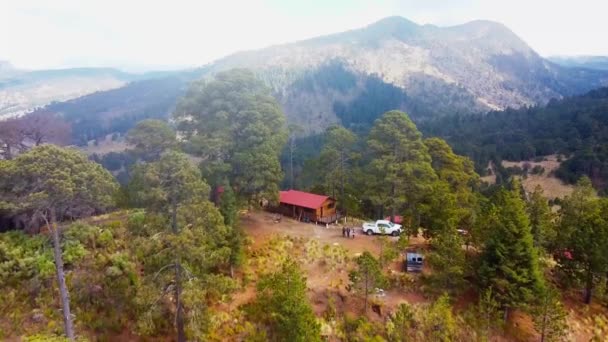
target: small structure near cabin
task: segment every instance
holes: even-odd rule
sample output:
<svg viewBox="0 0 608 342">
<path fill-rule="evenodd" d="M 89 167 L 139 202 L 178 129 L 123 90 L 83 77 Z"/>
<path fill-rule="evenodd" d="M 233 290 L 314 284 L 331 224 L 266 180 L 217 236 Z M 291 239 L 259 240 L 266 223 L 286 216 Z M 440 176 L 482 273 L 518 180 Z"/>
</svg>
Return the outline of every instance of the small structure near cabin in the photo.
<svg viewBox="0 0 608 342">
<path fill-rule="evenodd" d="M 336 222 L 341 217 L 336 208 L 336 200 L 328 196 L 315 194 L 294 190 L 280 191 L 279 206 L 273 210 L 286 216 L 292 217 L 300 221 L 309 222 L 322 223 L 326 224 Z"/>
<path fill-rule="evenodd" d="M 424 258 L 422 254 L 412 252 L 408 252 L 407 251 L 406 256 L 404 263 L 405 269 L 408 272 L 421 272 L 423 268 Z"/>
</svg>

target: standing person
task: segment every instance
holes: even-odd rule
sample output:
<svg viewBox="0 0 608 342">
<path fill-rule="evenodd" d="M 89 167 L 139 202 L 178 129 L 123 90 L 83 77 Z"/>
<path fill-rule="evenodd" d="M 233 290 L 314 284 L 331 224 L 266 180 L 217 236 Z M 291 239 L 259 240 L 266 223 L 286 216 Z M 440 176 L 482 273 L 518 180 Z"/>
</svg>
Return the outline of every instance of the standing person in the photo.
<svg viewBox="0 0 608 342">
<path fill-rule="evenodd" d="M 355 237 L 355 228 L 353 227 L 351 232 L 352 238 L 353 240 Z"/>
<path fill-rule="evenodd" d="M 346 228 L 347 237 L 350 238 L 351 228 L 349 227 Z"/>
<path fill-rule="evenodd" d="M 343 237 L 346 237 L 346 227 L 343 226 L 342 229 L 342 233 Z"/>
</svg>

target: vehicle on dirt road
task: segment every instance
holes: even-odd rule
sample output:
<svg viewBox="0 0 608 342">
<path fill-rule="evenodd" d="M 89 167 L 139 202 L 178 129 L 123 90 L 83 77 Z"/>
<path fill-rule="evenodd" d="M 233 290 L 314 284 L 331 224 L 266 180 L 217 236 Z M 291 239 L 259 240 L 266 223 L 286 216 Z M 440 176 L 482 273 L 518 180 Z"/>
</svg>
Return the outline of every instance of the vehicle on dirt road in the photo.
<svg viewBox="0 0 608 342">
<path fill-rule="evenodd" d="M 367 222 L 362 225 L 362 229 L 363 233 L 369 235 L 378 234 L 382 234 L 395 236 L 399 236 L 402 231 L 402 226 L 398 224 L 393 223 L 387 220 L 378 220 L 375 222 Z"/>
</svg>

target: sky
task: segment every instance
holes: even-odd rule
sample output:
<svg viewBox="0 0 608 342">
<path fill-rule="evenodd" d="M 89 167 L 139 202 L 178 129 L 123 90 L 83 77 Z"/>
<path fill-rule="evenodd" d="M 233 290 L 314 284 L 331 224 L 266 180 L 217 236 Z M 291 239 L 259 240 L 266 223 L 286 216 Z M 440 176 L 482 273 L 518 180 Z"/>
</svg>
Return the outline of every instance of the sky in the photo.
<svg viewBox="0 0 608 342">
<path fill-rule="evenodd" d="M 0 0 L 0 60 L 8 60 L 17 68 L 34 69 L 97 66 L 109 66 L 131 71 L 140 71 L 156 69 L 172 69 L 200 66 L 234 52 L 264 47 L 362 27 L 388 16 L 402 16 L 420 24 L 433 24 L 439 26 L 451 26 L 478 19 L 498 21 L 506 25 L 543 56 L 556 55 L 608 55 L 608 22 L 605 18 L 608 11 L 608 0 L 332 0 L 219 0 L 215 1 L 197 0 Z"/>
</svg>

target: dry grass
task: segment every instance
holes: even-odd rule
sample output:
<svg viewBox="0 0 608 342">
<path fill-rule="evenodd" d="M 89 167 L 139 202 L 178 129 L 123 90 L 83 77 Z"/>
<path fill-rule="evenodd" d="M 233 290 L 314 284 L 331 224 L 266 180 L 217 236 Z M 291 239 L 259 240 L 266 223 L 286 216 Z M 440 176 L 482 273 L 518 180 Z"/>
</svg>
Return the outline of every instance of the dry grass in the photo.
<svg viewBox="0 0 608 342">
<path fill-rule="evenodd" d="M 544 167 L 544 173 L 540 175 L 535 175 L 529 174 L 527 178 L 522 180 L 522 183 L 526 191 L 533 192 L 536 186 L 540 185 L 544 192 L 544 196 L 550 199 L 559 198 L 563 198 L 573 192 L 573 186 L 565 184 L 559 179 L 554 176 L 554 172 L 560 165 L 556 155 L 551 155 L 544 158 L 547 159 L 540 162 L 528 161 L 513 162 L 511 161 L 503 161 L 502 164 L 506 168 L 518 166 L 522 169 L 524 164 L 529 163 L 531 168 L 538 166 Z"/>
</svg>

